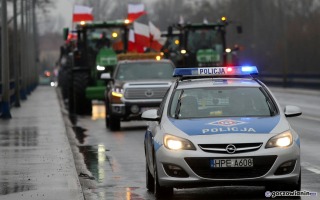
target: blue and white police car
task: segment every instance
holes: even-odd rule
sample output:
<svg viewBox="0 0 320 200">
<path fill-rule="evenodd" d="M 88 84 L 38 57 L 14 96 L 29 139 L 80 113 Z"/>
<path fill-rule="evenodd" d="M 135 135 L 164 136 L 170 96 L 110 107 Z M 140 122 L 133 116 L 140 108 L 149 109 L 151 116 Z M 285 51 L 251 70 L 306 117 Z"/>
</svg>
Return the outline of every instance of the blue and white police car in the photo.
<svg viewBox="0 0 320 200">
<path fill-rule="evenodd" d="M 259 72 L 255 66 L 237 67 L 191 68 L 176 68 L 173 76 L 178 77 L 175 83 L 168 90 L 159 109 L 148 110 L 142 114 L 142 118 L 149 121 L 144 141 L 146 162 L 146 183 L 148 190 L 154 191 L 155 196 L 166 194 L 173 194 L 173 188 L 237 185 L 253 185 L 270 187 L 281 185 L 284 190 L 301 190 L 300 141 L 298 134 L 294 131 L 288 122 L 286 118 L 302 115 L 299 107 L 289 105 L 284 108 L 281 107 L 266 85 L 254 77 Z"/>
</svg>

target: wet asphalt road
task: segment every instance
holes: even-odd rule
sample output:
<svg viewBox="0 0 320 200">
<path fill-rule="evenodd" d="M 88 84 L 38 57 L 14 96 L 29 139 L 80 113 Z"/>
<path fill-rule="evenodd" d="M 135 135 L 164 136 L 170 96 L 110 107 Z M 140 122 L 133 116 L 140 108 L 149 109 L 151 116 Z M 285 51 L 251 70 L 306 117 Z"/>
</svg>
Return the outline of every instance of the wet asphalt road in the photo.
<svg viewBox="0 0 320 200">
<path fill-rule="evenodd" d="M 80 153 L 83 157 L 84 161 L 88 176 L 83 177 L 91 180 L 89 184 L 83 183 L 83 189 L 87 199 L 134 199 L 138 200 L 147 199 L 155 199 L 152 193 L 148 192 L 145 187 L 145 163 L 143 147 L 144 133 L 146 126 L 146 122 L 128 122 L 122 123 L 122 127 L 120 131 L 112 132 L 105 128 L 104 117 L 104 104 L 95 104 L 93 107 L 93 117 L 78 117 L 77 122 L 77 127 L 74 128 L 78 144 L 78 148 Z M 300 199 L 320 199 L 320 133 L 319 129 L 320 121 L 320 93 L 302 94 L 298 91 L 292 91 L 274 90 L 274 93 L 282 105 L 290 104 L 300 106 L 305 115 L 290 119 L 290 123 L 301 136 L 302 172 L 302 189 L 312 192 L 317 192 L 319 196 L 313 197 L 303 197 Z M 174 195 L 171 199 L 183 200 L 208 199 L 265 199 L 265 189 L 262 187 L 211 187 L 213 188 L 190 189 L 174 189 Z M 290 198 L 276 198 L 279 199 L 292 199 Z"/>
</svg>

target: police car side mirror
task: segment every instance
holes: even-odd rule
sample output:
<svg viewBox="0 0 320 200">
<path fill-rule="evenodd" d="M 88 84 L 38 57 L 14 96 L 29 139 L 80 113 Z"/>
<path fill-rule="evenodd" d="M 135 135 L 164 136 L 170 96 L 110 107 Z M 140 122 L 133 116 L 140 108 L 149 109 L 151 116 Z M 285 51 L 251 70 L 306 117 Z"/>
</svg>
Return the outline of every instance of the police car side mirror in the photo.
<svg viewBox="0 0 320 200">
<path fill-rule="evenodd" d="M 286 107 L 285 105 L 284 112 L 286 117 L 293 117 L 301 115 L 302 113 L 300 108 L 296 106 L 288 105 Z"/>
<path fill-rule="evenodd" d="M 142 114 L 141 118 L 148 121 L 159 121 L 160 119 L 160 118 L 157 113 L 157 109 L 149 109 L 151 110 L 144 111 Z"/>
</svg>

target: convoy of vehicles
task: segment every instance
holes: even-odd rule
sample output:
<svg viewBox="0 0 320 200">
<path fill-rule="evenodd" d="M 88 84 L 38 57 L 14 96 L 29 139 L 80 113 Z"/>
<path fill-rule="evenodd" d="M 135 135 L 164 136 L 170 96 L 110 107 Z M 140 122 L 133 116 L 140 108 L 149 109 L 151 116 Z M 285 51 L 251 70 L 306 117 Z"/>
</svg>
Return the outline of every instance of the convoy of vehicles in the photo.
<svg viewBox="0 0 320 200">
<path fill-rule="evenodd" d="M 174 69 L 174 65 L 171 61 L 164 59 L 157 60 L 155 59 L 151 59 L 156 57 L 157 53 L 148 53 L 143 57 L 149 58 L 145 56 L 150 55 L 149 59 L 140 59 L 128 60 L 119 61 L 115 69 L 113 76 L 109 73 L 102 74 L 102 78 L 105 78 L 108 83 L 105 93 L 106 121 L 106 126 L 112 130 L 116 130 L 120 129 L 120 121 L 139 120 L 142 112 L 148 109 L 159 107 L 163 97 L 173 81 L 172 74 Z"/>
<path fill-rule="evenodd" d="M 301 115 L 300 108 L 288 105 L 282 110 L 277 101 L 265 84 L 250 75 L 258 74 L 256 67 L 250 66 L 243 67 L 218 67 L 196 68 L 176 68 L 174 74 L 178 79 L 172 85 L 164 97 L 159 109 L 154 109 L 146 111 L 142 114 L 142 118 L 149 121 L 144 143 L 146 164 L 146 183 L 148 190 L 153 191 L 156 196 L 172 194 L 174 188 L 201 187 L 219 185 L 260 185 L 272 189 L 290 191 L 301 189 L 300 142 L 299 136 L 288 123 L 287 118 Z"/>
<path fill-rule="evenodd" d="M 272 189 L 277 182 L 285 190 L 301 190 L 300 142 L 299 135 L 293 130 L 286 118 L 302 115 L 299 107 L 287 106 L 282 110 L 277 101 L 265 84 L 253 77 L 258 74 L 256 67 L 251 66 L 235 67 L 238 59 L 232 56 L 235 49 L 227 51 L 226 42 L 226 28 L 229 23 L 225 17 L 220 22 L 212 24 L 207 23 L 197 24 L 179 24 L 168 28 L 168 32 L 162 35 L 168 38 L 161 54 L 167 59 L 162 59 L 159 53 L 127 54 L 128 44 L 129 23 L 122 21 L 84 24 L 77 25 L 77 43 L 70 56 L 69 63 L 71 74 L 68 82 L 69 96 L 69 111 L 78 114 L 91 114 L 91 99 L 105 100 L 106 115 L 105 119 L 106 127 L 113 131 L 121 129 L 121 121 L 138 120 L 150 120 L 145 136 L 144 144 L 146 164 L 146 185 L 148 190 L 153 191 L 156 196 L 173 195 L 173 188 L 200 187 L 218 185 L 262 185 Z M 241 27 L 237 27 L 238 33 L 241 33 Z"/>
<path fill-rule="evenodd" d="M 238 65 L 238 61 L 234 53 L 238 50 L 237 48 L 229 49 L 227 48 L 226 39 L 226 30 L 229 23 L 225 17 L 222 17 L 220 22 L 216 23 L 198 23 L 176 24 L 169 27 L 167 32 L 162 34 L 162 36 L 167 38 L 167 42 L 165 45 L 163 50 L 166 58 L 173 60 L 177 67 L 193 67 L 197 66 L 201 67 L 206 66 L 228 66 L 232 65 L 234 66 Z M 237 26 L 237 32 L 240 34 L 242 30 L 241 26 Z"/>
</svg>

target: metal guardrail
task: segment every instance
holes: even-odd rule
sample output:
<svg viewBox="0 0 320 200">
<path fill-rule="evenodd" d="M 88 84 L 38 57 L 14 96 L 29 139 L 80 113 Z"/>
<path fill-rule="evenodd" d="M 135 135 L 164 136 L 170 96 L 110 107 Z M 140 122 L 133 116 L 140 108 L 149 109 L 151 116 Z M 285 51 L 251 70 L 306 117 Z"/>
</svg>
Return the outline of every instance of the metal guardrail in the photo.
<svg viewBox="0 0 320 200">
<path fill-rule="evenodd" d="M 11 79 L 10 82 L 9 86 L 10 90 L 9 92 L 10 96 L 10 106 L 13 106 L 15 103 L 17 98 L 16 97 L 16 91 L 15 87 L 16 85 L 14 79 Z M 36 88 L 37 84 L 35 84 L 27 86 L 26 90 L 20 89 L 20 96 L 23 101 L 25 99 L 27 94 L 29 94 Z M 2 100 L 2 84 L 0 81 L 0 115 L 1 115 L 3 111 Z"/>
<path fill-rule="evenodd" d="M 320 89 L 320 74 L 310 75 L 303 75 L 289 74 L 285 76 L 281 74 L 259 74 L 258 78 L 265 83 L 270 85 L 286 87 L 299 88 L 301 88 Z"/>
</svg>

